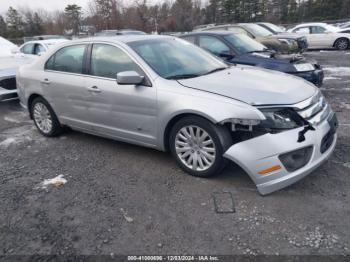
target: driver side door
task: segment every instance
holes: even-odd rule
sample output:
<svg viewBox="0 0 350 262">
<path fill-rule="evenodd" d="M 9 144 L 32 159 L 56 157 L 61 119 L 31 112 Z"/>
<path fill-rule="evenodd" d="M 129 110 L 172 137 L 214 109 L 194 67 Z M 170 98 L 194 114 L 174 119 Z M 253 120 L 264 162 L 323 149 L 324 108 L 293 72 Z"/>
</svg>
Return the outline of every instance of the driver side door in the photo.
<svg viewBox="0 0 350 262">
<path fill-rule="evenodd" d="M 106 136 L 129 142 L 134 142 L 148 146 L 156 146 L 157 118 L 156 87 L 152 86 L 145 73 L 141 68 L 125 51 L 118 47 L 113 45 L 101 43 L 96 43 L 91 45 L 89 69 L 86 81 L 85 88 L 88 94 L 89 106 L 87 112 L 93 123 L 93 132 Z M 145 81 L 139 85 L 122 85 L 117 83 L 116 78 L 117 73 L 127 71 L 134 71 L 145 77 Z"/>
</svg>

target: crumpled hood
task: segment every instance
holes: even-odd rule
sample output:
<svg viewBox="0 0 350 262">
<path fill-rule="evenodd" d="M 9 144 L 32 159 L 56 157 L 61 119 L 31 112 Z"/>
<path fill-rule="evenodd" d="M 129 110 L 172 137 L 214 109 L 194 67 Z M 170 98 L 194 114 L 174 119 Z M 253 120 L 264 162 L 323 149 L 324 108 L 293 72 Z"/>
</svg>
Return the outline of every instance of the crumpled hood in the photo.
<svg viewBox="0 0 350 262">
<path fill-rule="evenodd" d="M 248 103 L 254 105 L 281 105 L 294 104 L 305 100 L 315 94 L 317 88 L 315 86 L 301 78 L 278 72 L 254 67 L 242 66 L 232 66 L 230 69 L 219 71 L 215 73 L 194 78 L 179 80 L 177 81 L 184 86 L 213 93 Z"/>
</svg>

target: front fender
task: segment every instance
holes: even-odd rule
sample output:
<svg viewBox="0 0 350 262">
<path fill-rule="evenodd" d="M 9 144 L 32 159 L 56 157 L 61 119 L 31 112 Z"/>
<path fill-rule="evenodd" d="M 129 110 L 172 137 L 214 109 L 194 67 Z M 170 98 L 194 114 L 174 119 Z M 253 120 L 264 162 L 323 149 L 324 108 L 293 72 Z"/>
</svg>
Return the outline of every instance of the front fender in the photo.
<svg viewBox="0 0 350 262">
<path fill-rule="evenodd" d="M 191 114 L 200 116 L 207 119 L 213 123 L 216 124 L 231 118 L 250 119 L 262 120 L 265 119 L 262 113 L 254 107 L 245 103 L 218 95 L 185 87 L 177 86 L 177 90 L 175 93 L 173 88 L 158 89 L 158 113 L 159 111 L 158 120 L 159 144 L 160 148 L 165 149 L 164 140 L 163 139 L 169 124 L 178 116 Z"/>
</svg>

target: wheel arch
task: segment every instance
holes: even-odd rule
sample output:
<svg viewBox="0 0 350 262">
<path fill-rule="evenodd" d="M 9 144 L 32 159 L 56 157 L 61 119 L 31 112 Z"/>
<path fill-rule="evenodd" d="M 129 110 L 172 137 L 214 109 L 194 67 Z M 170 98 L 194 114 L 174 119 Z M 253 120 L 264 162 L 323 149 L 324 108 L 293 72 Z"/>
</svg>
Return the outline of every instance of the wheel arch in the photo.
<svg viewBox="0 0 350 262">
<path fill-rule="evenodd" d="M 34 93 L 30 95 L 27 101 L 27 106 L 29 113 L 30 119 L 34 119 L 33 118 L 31 110 L 31 107 L 33 102 L 36 98 L 40 97 L 44 99 L 42 95 L 35 93 Z"/>
<path fill-rule="evenodd" d="M 342 39 L 343 39 L 347 40 L 350 45 L 350 38 L 344 37 L 346 36 L 340 36 L 342 37 L 338 37 L 335 41 L 334 40 L 333 47 L 335 47 L 337 42 L 338 41 Z"/>
<path fill-rule="evenodd" d="M 164 129 L 163 136 L 163 142 L 162 140 L 164 151 L 168 152 L 170 148 L 169 147 L 169 139 L 170 133 L 174 125 L 181 119 L 185 117 L 193 116 L 200 117 L 209 121 L 214 124 L 217 124 L 217 121 L 216 121 L 211 117 L 208 115 L 204 114 L 201 112 L 182 112 L 172 116 L 169 120 L 166 125 Z"/>
</svg>

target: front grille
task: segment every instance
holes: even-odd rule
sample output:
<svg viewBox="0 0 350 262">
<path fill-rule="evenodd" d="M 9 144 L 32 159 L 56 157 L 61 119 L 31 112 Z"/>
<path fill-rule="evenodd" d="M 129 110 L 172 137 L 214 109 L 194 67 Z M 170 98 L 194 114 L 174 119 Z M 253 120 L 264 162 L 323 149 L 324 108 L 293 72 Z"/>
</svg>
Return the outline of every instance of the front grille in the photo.
<svg viewBox="0 0 350 262">
<path fill-rule="evenodd" d="M 298 45 L 299 49 L 304 50 L 306 50 L 308 47 L 308 43 L 306 39 L 307 38 L 299 38 L 297 42 L 298 42 Z"/>
<path fill-rule="evenodd" d="M 331 146 L 334 140 L 337 128 L 338 128 L 338 122 L 337 117 L 334 113 L 329 116 L 328 121 L 330 128 L 329 132 L 324 136 L 321 142 L 321 146 L 320 150 L 322 154 L 328 150 Z"/>
<path fill-rule="evenodd" d="M 317 125 L 324 121 L 329 115 L 331 113 L 331 109 L 324 98 L 320 92 L 319 91 L 316 95 L 309 99 L 298 104 L 295 109 L 296 109 L 297 113 L 306 120 L 313 125 Z"/>
<path fill-rule="evenodd" d="M 332 144 L 334 140 L 335 134 L 334 132 L 330 131 L 329 131 L 323 138 L 321 142 L 321 146 L 320 150 L 322 154 L 328 150 Z"/>
</svg>

